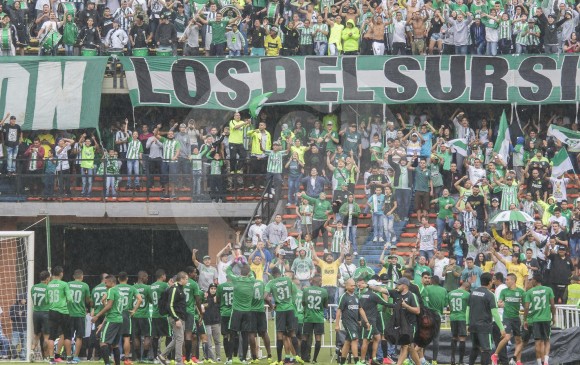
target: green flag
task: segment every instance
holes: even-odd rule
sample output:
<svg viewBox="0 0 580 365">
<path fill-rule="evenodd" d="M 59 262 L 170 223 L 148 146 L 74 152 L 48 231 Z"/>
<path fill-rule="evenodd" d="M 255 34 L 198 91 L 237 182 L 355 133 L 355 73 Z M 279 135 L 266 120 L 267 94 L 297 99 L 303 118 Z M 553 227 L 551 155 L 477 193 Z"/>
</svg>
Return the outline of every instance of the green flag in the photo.
<svg viewBox="0 0 580 365">
<path fill-rule="evenodd" d="M 557 177 L 561 176 L 569 170 L 573 170 L 573 166 L 570 159 L 568 154 L 565 148 L 561 148 L 554 156 L 552 160 L 553 165 L 552 172 L 552 176 Z"/>
<path fill-rule="evenodd" d="M 467 153 L 468 147 L 465 139 L 459 138 L 461 139 L 456 139 L 448 141 L 447 144 L 457 153 L 463 156 L 467 156 Z"/>
<path fill-rule="evenodd" d="M 493 151 L 500 155 L 502 159 L 506 162 L 509 156 L 509 148 L 511 139 L 510 134 L 509 127 L 506 116 L 505 109 L 502 113 L 498 130 L 498 135 L 494 145 Z"/>
<path fill-rule="evenodd" d="M 250 114 L 252 118 L 257 118 L 263 106 L 267 101 L 269 97 L 273 94 L 272 92 L 268 92 L 257 96 L 252 99 L 249 104 L 249 108 Z"/>
</svg>

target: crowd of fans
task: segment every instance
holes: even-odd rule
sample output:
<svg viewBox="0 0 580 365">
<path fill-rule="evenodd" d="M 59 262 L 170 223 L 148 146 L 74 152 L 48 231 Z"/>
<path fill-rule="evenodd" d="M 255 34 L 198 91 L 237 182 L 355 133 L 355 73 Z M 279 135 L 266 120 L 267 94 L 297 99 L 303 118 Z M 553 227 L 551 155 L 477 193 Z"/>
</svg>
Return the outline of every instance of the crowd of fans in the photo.
<svg viewBox="0 0 580 365">
<path fill-rule="evenodd" d="M 67 55 L 79 54 L 81 49 L 87 50 L 86 55 L 111 54 L 134 53 L 140 56 L 147 55 L 147 48 L 157 48 L 164 55 L 177 55 L 178 49 L 186 56 L 208 55 L 217 56 L 339 55 L 428 54 L 469 54 L 486 55 L 534 53 L 575 53 L 580 51 L 577 34 L 579 9 L 573 2 L 554 1 L 432 0 L 376 0 L 304 1 L 228 0 L 214 1 L 116 0 L 80 1 L 67 2 L 43 0 L 23 2 L 19 0 L 0 3 L 0 16 L 10 42 L 3 42 L 2 53 L 8 55 L 23 54 L 34 36 L 40 41 L 39 54 L 55 54 L 60 41 Z"/>
</svg>

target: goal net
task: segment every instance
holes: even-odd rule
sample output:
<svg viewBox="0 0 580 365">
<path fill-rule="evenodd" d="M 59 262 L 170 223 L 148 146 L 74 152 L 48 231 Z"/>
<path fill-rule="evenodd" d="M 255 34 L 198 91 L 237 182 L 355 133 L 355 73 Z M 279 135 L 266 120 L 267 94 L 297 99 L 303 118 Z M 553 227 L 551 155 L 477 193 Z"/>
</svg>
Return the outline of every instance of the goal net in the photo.
<svg viewBox="0 0 580 365">
<path fill-rule="evenodd" d="M 0 231 L 0 344 L 0 359 L 9 359 L 27 361 L 32 360 L 31 347 L 33 337 L 34 338 L 32 322 L 32 303 L 30 296 L 30 290 L 34 282 L 34 232 L 24 231 L 18 232 Z"/>
</svg>

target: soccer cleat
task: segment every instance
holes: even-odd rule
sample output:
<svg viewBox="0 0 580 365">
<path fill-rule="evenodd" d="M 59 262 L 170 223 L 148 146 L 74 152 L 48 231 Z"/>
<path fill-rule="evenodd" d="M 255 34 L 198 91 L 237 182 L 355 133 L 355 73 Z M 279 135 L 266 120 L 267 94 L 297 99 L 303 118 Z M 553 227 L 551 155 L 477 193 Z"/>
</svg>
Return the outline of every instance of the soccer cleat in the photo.
<svg viewBox="0 0 580 365">
<path fill-rule="evenodd" d="M 438 365 L 437 361 L 435 360 L 434 360 L 430 363 L 433 365 Z"/>
<path fill-rule="evenodd" d="M 491 355 L 491 359 L 492 365 L 498 365 L 498 355 L 495 353 Z"/>
<path fill-rule="evenodd" d="M 297 363 L 303 364 L 305 363 L 303 359 L 299 356 L 297 356 L 299 355 L 295 356 L 295 359 Z"/>
<path fill-rule="evenodd" d="M 522 365 L 524 364 L 520 361 L 516 361 L 516 365 Z"/>
<path fill-rule="evenodd" d="M 225 365 L 232 365 L 233 363 L 234 362 L 230 359 L 231 360 L 227 360 L 224 364 Z"/>
<path fill-rule="evenodd" d="M 164 365 L 168 365 L 168 361 L 166 357 L 161 354 L 159 354 L 156 358 L 160 363 Z"/>
<path fill-rule="evenodd" d="M 76 361 L 76 363 L 80 363 L 81 361 L 81 359 L 77 357 L 73 357 L 73 361 Z M 86 358 L 83 359 L 86 360 Z"/>
<path fill-rule="evenodd" d="M 267 357 L 266 360 L 269 364 L 272 360 L 272 359 L 271 355 Z"/>
<path fill-rule="evenodd" d="M 65 361 L 61 358 L 56 358 L 53 360 L 57 363 L 61 363 Z"/>
<path fill-rule="evenodd" d="M 511 360 L 510 358 L 509 365 L 517 365 L 515 360 L 512 358 Z"/>
<path fill-rule="evenodd" d="M 174 359 L 172 359 L 169 361 L 170 365 L 175 365 L 176 363 Z"/>
<path fill-rule="evenodd" d="M 387 356 L 383 358 L 383 364 L 388 365 L 389 365 L 394 363 L 392 359 L 389 357 Z"/>
<path fill-rule="evenodd" d="M 191 363 L 196 364 L 200 363 L 200 362 L 194 355 L 191 359 Z"/>
<path fill-rule="evenodd" d="M 133 365 L 133 362 L 129 359 L 128 360 L 127 358 L 123 361 L 124 365 Z"/>
</svg>

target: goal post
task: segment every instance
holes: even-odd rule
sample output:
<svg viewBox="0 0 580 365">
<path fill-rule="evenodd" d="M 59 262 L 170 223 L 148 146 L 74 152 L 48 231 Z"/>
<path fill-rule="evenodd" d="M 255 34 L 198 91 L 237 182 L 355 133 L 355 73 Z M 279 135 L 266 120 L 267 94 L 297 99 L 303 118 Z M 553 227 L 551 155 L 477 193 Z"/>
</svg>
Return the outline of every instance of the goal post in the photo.
<svg viewBox="0 0 580 365">
<path fill-rule="evenodd" d="M 17 360 L 32 361 L 32 346 L 34 337 L 33 320 L 33 303 L 30 294 L 35 279 L 34 266 L 34 231 L 0 231 L 0 310 L 4 312 L 0 325 L 0 334 L 4 339 L 0 338 L 4 342 L 8 341 L 9 347 L 6 355 Z M 20 300 L 26 299 L 25 313 L 23 313 L 24 306 Z"/>
</svg>

